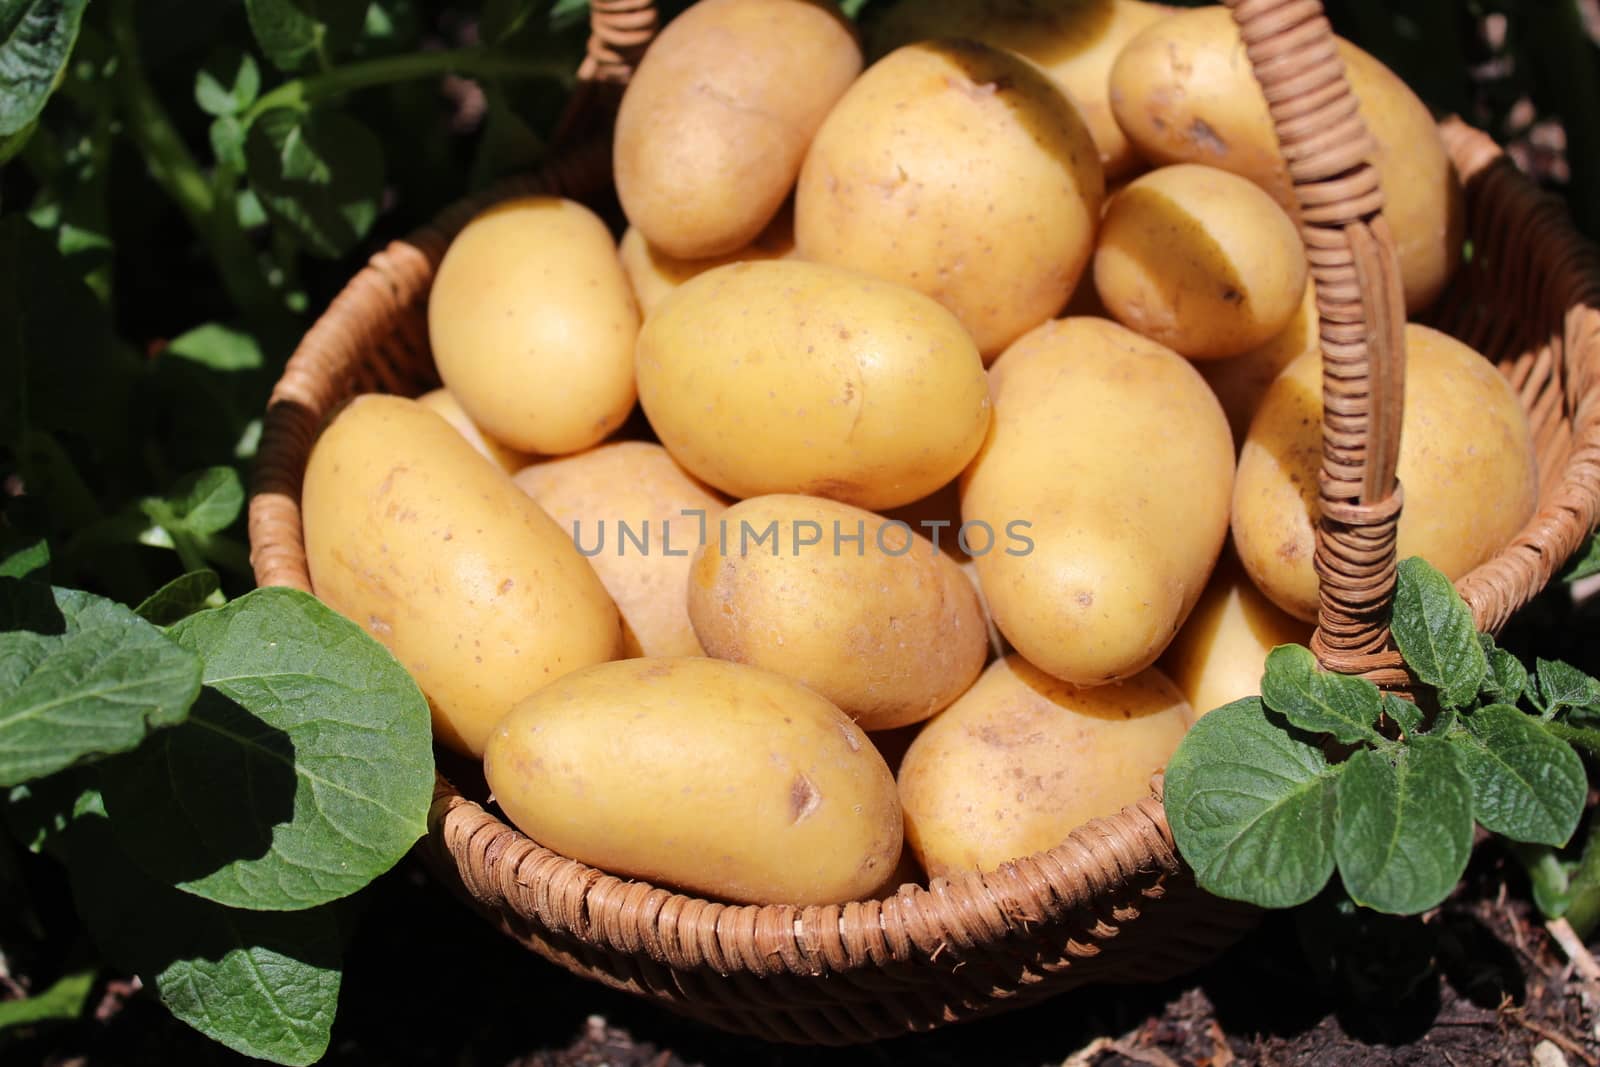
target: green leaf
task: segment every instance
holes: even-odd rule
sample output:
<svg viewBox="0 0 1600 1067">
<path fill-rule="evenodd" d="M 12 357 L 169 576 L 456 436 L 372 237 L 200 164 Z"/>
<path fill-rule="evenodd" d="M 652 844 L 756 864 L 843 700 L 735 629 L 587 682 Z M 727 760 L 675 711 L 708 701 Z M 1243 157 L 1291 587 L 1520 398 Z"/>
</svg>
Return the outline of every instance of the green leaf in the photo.
<svg viewBox="0 0 1600 1067">
<path fill-rule="evenodd" d="M 1334 853 L 1347 893 L 1361 905 L 1392 914 L 1417 914 L 1440 903 L 1460 879 L 1470 855 L 1473 826 L 1472 787 L 1452 745 L 1443 739 L 1424 735 L 1390 751 L 1361 750 L 1346 762 L 1337 787 L 1337 825 L 1334 835 Z"/>
<path fill-rule="evenodd" d="M 0 1002 L 0 1031 L 10 1027 L 26 1026 L 50 1021 L 75 1019 L 80 1015 L 96 977 L 95 970 L 82 970 L 63 976 L 45 990 L 26 999 Z"/>
<path fill-rule="evenodd" d="M 87 0 L 0 0 L 0 136 L 16 134 L 28 128 L 36 121 L 61 78 L 77 37 Z"/>
<path fill-rule="evenodd" d="M 1591 533 L 1570 564 L 1566 572 L 1562 575 L 1563 581 L 1571 583 L 1600 574 L 1600 538 Z"/>
<path fill-rule="evenodd" d="M 135 608 L 136 613 L 157 626 L 170 626 L 192 614 L 211 606 L 210 601 L 220 593 L 220 579 L 214 571 L 202 570 L 184 574 L 168 582 Z"/>
<path fill-rule="evenodd" d="M 14 158 L 23 150 L 38 128 L 39 120 L 35 118 L 20 129 L 11 133 L 0 135 L 0 164 L 4 164 Z"/>
<path fill-rule="evenodd" d="M 1424 714 L 1416 704 L 1393 694 L 1385 693 L 1382 697 L 1384 712 L 1400 726 L 1404 734 L 1408 737 L 1421 731 L 1424 721 Z"/>
<path fill-rule="evenodd" d="M 1563 846 L 1575 830 L 1587 797 L 1587 779 L 1582 762 L 1570 746 L 1555 738 L 1536 720 L 1510 705 L 1496 704 L 1481 708 L 1465 718 L 1466 729 L 1452 734 L 1451 741 L 1472 784 L 1474 817 L 1487 829 L 1517 842 Z"/>
<path fill-rule="evenodd" d="M 209 127 L 208 135 L 213 153 L 219 163 L 235 172 L 242 173 L 246 170 L 245 148 L 246 128 L 237 116 L 216 117 Z"/>
<path fill-rule="evenodd" d="M 317 59 L 325 61 L 342 50 L 359 32 L 365 20 L 367 4 L 348 0 L 245 0 L 251 28 L 263 52 L 274 65 L 287 72 L 299 71 Z"/>
<path fill-rule="evenodd" d="M 81 762 L 137 747 L 149 730 L 182 721 L 199 692 L 201 665 L 195 654 L 180 647 L 123 605 L 77 590 L 53 589 L 59 624 L 44 632 L 17 630 L 0 634 L 0 785 L 13 785 Z M 20 612 L 30 583 L 0 580 L 0 600 L 9 616 Z"/>
<path fill-rule="evenodd" d="M 382 146 L 368 128 L 339 111 L 305 113 L 280 107 L 259 116 L 250 126 L 245 145 L 246 166 L 253 188 L 270 215 L 291 233 L 308 252 L 327 258 L 338 258 L 354 248 L 375 222 L 383 189 Z"/>
<path fill-rule="evenodd" d="M 1383 706 L 1380 691 L 1368 680 L 1320 671 L 1310 650 L 1298 645 L 1282 645 L 1273 649 L 1268 655 L 1262 680 L 1262 697 L 1269 708 L 1285 716 L 1291 724 L 1314 733 L 1326 733 L 1345 743 L 1383 740 L 1375 726 Z"/>
<path fill-rule="evenodd" d="M 242 482 L 237 471 L 230 467 L 213 467 L 182 479 L 166 498 L 147 498 L 141 505 L 141 510 L 154 522 L 173 534 L 181 533 L 202 536 L 223 531 L 237 519 L 244 505 L 245 495 Z"/>
<path fill-rule="evenodd" d="M 1470 610 L 1447 578 L 1419 557 L 1410 557 L 1399 564 L 1391 624 L 1394 640 L 1407 664 L 1421 681 L 1437 689 L 1442 703 L 1454 707 L 1466 706 L 1477 695 L 1488 665 Z"/>
<path fill-rule="evenodd" d="M 226 47 L 213 54 L 196 74 L 195 97 L 197 105 L 208 114 L 219 117 L 239 115 L 257 99 L 261 85 L 260 71 L 253 56 L 236 48 Z"/>
<path fill-rule="evenodd" d="M 1528 677 L 1526 670 L 1513 654 L 1497 647 L 1492 636 L 1481 632 L 1478 636 L 1486 657 L 1486 672 L 1479 692 L 1491 702 L 1516 705 L 1527 691 Z"/>
<path fill-rule="evenodd" d="M 48 542 L 42 540 L 38 540 L 8 553 L 0 560 L 0 578 L 28 579 L 47 576 L 51 558 Z"/>
<path fill-rule="evenodd" d="M 96 944 L 115 966 L 141 975 L 176 1018 L 237 1052 L 281 1064 L 309 1065 L 326 1053 L 341 980 L 341 929 L 332 906 L 294 913 L 262 913 L 225 908 L 151 880 L 120 850 L 102 809 L 81 812 L 71 827 L 68 866 L 75 904 Z"/>
<path fill-rule="evenodd" d="M 1547 714 L 1554 714 L 1564 708 L 1593 708 L 1600 705 L 1600 682 L 1565 662 L 1537 659 L 1535 672 L 1539 694 Z"/>
<path fill-rule="evenodd" d="M 171 341 L 163 353 L 163 357 L 179 357 L 215 371 L 228 372 L 255 370 L 261 368 L 265 361 L 259 344 L 253 335 L 221 324 L 209 323 L 190 330 Z"/>
<path fill-rule="evenodd" d="M 1194 725 L 1168 763 L 1165 778 L 1165 808 L 1176 844 L 1204 889 L 1218 896 L 1249 901 L 1263 907 L 1290 907 L 1310 899 L 1325 885 L 1334 867 L 1333 849 L 1335 786 L 1342 768 L 1330 765 L 1313 738 L 1266 711 L 1259 698 L 1251 697 L 1209 712 Z"/>
<path fill-rule="evenodd" d="M 189 617 L 171 630 L 175 641 L 203 656 L 208 687 L 184 726 L 163 733 L 103 770 L 106 802 L 123 847 L 153 875 L 196 895 L 224 904 L 260 910 L 290 910 L 310 907 L 348 895 L 394 865 L 423 833 L 434 782 L 428 706 L 413 680 L 382 646 L 349 621 L 306 594 L 283 588 L 261 588 L 220 609 Z"/>
</svg>

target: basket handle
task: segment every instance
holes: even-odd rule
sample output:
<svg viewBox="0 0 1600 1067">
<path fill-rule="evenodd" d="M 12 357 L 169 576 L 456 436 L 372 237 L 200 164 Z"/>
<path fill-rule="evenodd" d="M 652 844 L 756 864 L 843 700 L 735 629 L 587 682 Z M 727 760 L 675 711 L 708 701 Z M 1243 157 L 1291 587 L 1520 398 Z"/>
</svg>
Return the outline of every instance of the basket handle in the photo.
<svg viewBox="0 0 1600 1067">
<path fill-rule="evenodd" d="M 1404 675 L 1382 651 L 1388 643 L 1388 614 L 1396 578 L 1396 529 L 1404 496 L 1396 478 L 1404 393 L 1404 294 L 1376 168 L 1370 162 L 1375 146 L 1361 118 L 1320 0 L 1225 0 L 1239 28 L 1255 77 L 1262 87 L 1295 192 L 1301 232 L 1316 289 L 1323 360 L 1323 464 L 1319 476 L 1321 515 L 1314 563 L 1319 582 L 1319 615 L 1311 646 L 1323 666 L 1346 673 L 1363 673 L 1390 684 L 1404 684 Z"/>
<path fill-rule="evenodd" d="M 585 56 L 576 75 L 577 83 L 552 137 L 552 146 L 558 149 L 569 147 L 592 136 L 603 136 L 608 130 L 624 87 L 659 27 L 659 17 L 654 0 L 590 0 L 590 33 Z"/>
</svg>

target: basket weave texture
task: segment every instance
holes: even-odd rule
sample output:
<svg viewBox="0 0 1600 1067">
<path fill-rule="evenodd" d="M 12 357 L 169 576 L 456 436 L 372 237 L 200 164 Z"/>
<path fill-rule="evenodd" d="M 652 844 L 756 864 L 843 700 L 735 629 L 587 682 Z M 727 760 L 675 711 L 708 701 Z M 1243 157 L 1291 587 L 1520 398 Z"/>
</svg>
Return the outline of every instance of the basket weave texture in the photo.
<svg viewBox="0 0 1600 1067">
<path fill-rule="evenodd" d="M 729 906 L 614 877 L 541 847 L 439 777 L 422 854 L 437 874 L 501 930 L 564 968 L 651 998 L 719 1027 L 777 1040 L 840 1045 L 929 1028 L 1029 1002 L 1089 982 L 1156 981 L 1197 966 L 1232 942 L 1253 921 L 1253 911 L 1203 894 L 1177 856 L 1157 793 L 1076 831 L 1058 847 L 987 872 L 903 888 L 887 899 L 826 906 Z M 1317 0 L 1230 0 L 1296 184 L 1302 232 L 1318 291 L 1325 369 L 1325 458 L 1317 564 L 1323 600 L 1314 647 L 1324 665 L 1397 686 L 1406 680 L 1384 626 L 1394 579 L 1394 527 L 1402 500 L 1394 475 L 1403 398 L 1403 303 L 1368 142 Z M 1574 231 L 1562 205 L 1519 173 L 1484 135 L 1452 119 L 1440 129 L 1466 187 L 1471 257 L 1429 319 L 1494 360 L 1517 391 L 1534 427 L 1541 481 L 1539 510 L 1510 545 L 1457 583 L 1482 629 L 1497 631 L 1571 556 L 1600 514 L 1600 255 Z M 438 384 L 427 342 L 426 302 L 433 275 L 449 241 L 478 210 L 508 197 L 538 192 L 595 200 L 609 189 L 608 110 L 657 25 L 650 0 L 596 0 L 593 39 L 563 128 L 571 145 L 542 170 L 456 204 L 419 231 L 375 254 L 304 337 L 270 398 L 250 508 L 252 559 L 258 583 L 310 589 L 299 508 L 301 481 L 312 444 L 327 417 L 349 397 L 368 390 L 413 395 Z"/>
</svg>

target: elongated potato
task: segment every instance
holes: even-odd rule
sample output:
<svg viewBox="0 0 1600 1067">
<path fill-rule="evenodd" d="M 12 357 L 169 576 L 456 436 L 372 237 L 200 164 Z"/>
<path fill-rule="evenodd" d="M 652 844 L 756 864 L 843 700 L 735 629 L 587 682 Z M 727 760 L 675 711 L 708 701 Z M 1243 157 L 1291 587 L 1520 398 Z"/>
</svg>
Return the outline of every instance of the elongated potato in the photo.
<svg viewBox="0 0 1600 1067">
<path fill-rule="evenodd" d="M 1020 653 L 1052 675 L 1083 686 L 1132 677 L 1156 661 L 1197 601 L 1226 537 L 1233 464 L 1232 444 L 1221 408 L 1192 364 L 1170 350 L 1104 319 L 1078 318 L 1052 322 L 1020 339 L 990 370 L 995 413 L 990 436 L 962 480 L 962 517 L 1020 537 L 974 561 L 996 626 Z"/>
<path fill-rule="evenodd" d="M 534 462 L 534 457 L 507 447 L 484 433 L 474 424 L 447 389 L 439 388 L 419 396 L 418 402 L 434 411 L 451 424 L 474 449 L 508 473 L 512 474 Z"/>
<path fill-rule="evenodd" d="M 920 293 L 840 268 L 798 261 L 764 261 L 722 266 L 691 279 L 661 304 L 640 333 L 636 373 L 642 405 L 661 442 L 687 471 L 734 497 L 790 492 L 823 496 L 875 510 L 908 503 L 953 480 L 976 452 L 989 422 L 989 398 L 982 365 L 971 339 L 948 311 Z"/>
<path fill-rule="evenodd" d="M 1192 359 L 1208 360 L 1240 355 L 1269 341 L 1288 325 L 1304 293 L 1308 270 L 1301 239 L 1292 222 L 1264 191 L 1242 177 L 1209 166 L 1182 164 L 1159 168 L 1134 180 L 1109 202 L 1094 256 L 1094 279 L 1100 298 L 1116 320 Z"/>
<path fill-rule="evenodd" d="M 528 197 L 505 202 L 479 215 L 452 241 L 438 270 L 429 299 L 428 326 L 435 359 L 442 381 L 476 425 L 501 442 L 519 451 L 551 455 L 571 453 L 594 445 L 623 423 L 634 404 L 633 352 L 640 321 L 608 229 L 594 213 L 576 202 L 550 197 Z"/>
<path fill-rule="evenodd" d="M 1228 419 L 1237 448 L 1242 447 L 1251 421 L 1262 398 L 1278 375 L 1292 362 L 1309 353 L 1315 353 L 1320 360 L 1320 328 L 1314 283 L 1308 279 L 1301 303 L 1286 326 L 1269 341 L 1241 355 L 1229 359 L 1205 361 L 1197 367 L 1218 398 Z"/>
<path fill-rule="evenodd" d="M 1255 587 L 1231 550 L 1225 551 L 1200 600 L 1158 665 L 1173 680 L 1198 717 L 1241 698 L 1259 694 L 1267 654 L 1281 644 L 1308 644 L 1314 627 L 1282 612 Z"/>
<path fill-rule="evenodd" d="M 679 259 L 651 247 L 637 227 L 628 227 L 619 244 L 620 258 L 643 316 L 648 317 L 667 295 L 689 279 L 715 267 L 734 262 L 791 258 L 794 254 L 792 211 L 781 211 L 769 226 L 750 244 L 727 254 L 704 259 Z"/>
<path fill-rule="evenodd" d="M 1012 54 L 964 40 L 912 44 L 893 52 L 866 71 L 828 116 L 806 157 L 795 192 L 795 242 L 801 257 L 863 271 L 925 293 L 951 309 L 989 361 L 1019 336 L 1059 312 L 1088 263 L 1105 187 L 1097 150 L 1076 108 L 1035 66 Z"/>
<path fill-rule="evenodd" d="M 568 532 L 601 579 L 621 613 L 626 656 L 693 656 L 705 654 L 690 624 L 687 603 L 690 566 L 705 525 L 713 523 L 726 507 L 726 501 L 684 472 L 659 445 L 645 442 L 612 442 L 580 454 L 525 467 L 513 480 Z"/>
<path fill-rule="evenodd" d="M 1171 8 L 1135 0 L 902 0 L 884 14 L 873 33 L 873 53 L 880 56 L 902 45 L 935 38 L 969 38 L 1022 55 L 1042 68 L 1078 108 L 1092 135 L 1108 179 L 1137 169 L 1141 160 L 1117 124 L 1109 103 L 1109 78 L 1114 59 L 1129 40 L 1146 27 L 1171 13 Z"/>
<path fill-rule="evenodd" d="M 1128 43 L 1112 67 L 1110 102 L 1119 125 L 1145 157 L 1157 165 L 1187 161 L 1221 168 L 1256 181 L 1298 222 L 1298 206 L 1262 91 L 1254 78 L 1230 11 L 1220 5 L 1189 10 L 1153 24 Z M 1423 310 L 1436 299 L 1460 262 L 1465 221 L 1463 189 L 1429 111 L 1399 77 L 1368 54 L 1341 39 L 1337 49 L 1376 149 L 1373 158 L 1385 196 L 1384 215 L 1396 244 L 1409 314 Z"/>
<path fill-rule="evenodd" d="M 902 815 L 890 770 L 861 730 L 828 701 L 790 679 L 752 667 L 703 658 L 648 658 L 611 663 L 569 675 L 522 702 L 500 723 L 485 752 L 485 773 L 496 800 L 511 821 L 543 846 L 616 874 L 644 879 L 735 902 L 806 905 L 856 900 L 877 891 L 896 868 L 902 850 Z"/>
<path fill-rule="evenodd" d="M 906 817 L 906 842 L 931 877 L 949 877 L 973 870 L 993 870 L 1004 862 L 1057 846 L 1076 828 L 1097 817 L 1108 816 L 1149 794 L 1150 777 L 1163 767 L 1189 727 L 1192 711 L 1180 692 L 1154 667 L 1117 684 L 1082 689 L 1053 678 L 1016 655 L 993 663 L 969 692 L 923 726 L 901 763 L 897 781 Z"/>
<path fill-rule="evenodd" d="M 774 216 L 790 192 L 816 128 L 861 70 L 862 56 L 852 28 L 831 0 L 701 0 L 675 19 L 653 41 L 627 86 L 616 120 L 614 146 L 616 188 L 626 216 L 654 247 L 680 260 L 718 256 L 750 244 Z"/>
<path fill-rule="evenodd" d="M 956 561 L 904 524 L 824 498 L 779 494 L 748 499 L 725 511 L 718 532 L 695 557 L 689 585 L 688 610 L 695 631 L 709 655 L 769 669 L 792 677 L 829 699 L 867 730 L 884 730 L 921 720 L 943 708 L 968 688 L 981 670 L 988 651 L 987 631 L 976 592 Z"/>
<path fill-rule="evenodd" d="M 1416 323 L 1405 326 L 1406 360 L 1405 404 L 1397 472 L 1405 495 L 1397 536 L 1397 557 L 1421 556 L 1452 579 L 1458 579 L 1507 544 L 1533 513 L 1539 491 L 1535 453 L 1527 416 L 1508 382 L 1486 359 L 1454 338 Z M 1314 353 L 1296 360 L 1275 381 L 1260 404 L 1240 455 L 1231 528 L 1240 559 L 1257 586 L 1284 611 L 1307 622 L 1316 619 L 1318 582 L 1314 568 L 1315 528 L 1319 519 L 1318 476 L 1322 460 L 1322 388 L 1320 359 Z"/>
<path fill-rule="evenodd" d="M 436 739 L 463 754 L 479 756 L 492 728 L 520 698 L 575 669 L 614 658 L 622 652 L 618 614 L 598 577 L 558 526 L 503 473 L 486 463 L 447 421 L 414 401 L 375 394 L 358 397 L 331 422 L 310 453 L 302 495 L 306 552 L 314 593 L 328 605 L 361 625 L 396 656 L 431 702 Z"/>
</svg>

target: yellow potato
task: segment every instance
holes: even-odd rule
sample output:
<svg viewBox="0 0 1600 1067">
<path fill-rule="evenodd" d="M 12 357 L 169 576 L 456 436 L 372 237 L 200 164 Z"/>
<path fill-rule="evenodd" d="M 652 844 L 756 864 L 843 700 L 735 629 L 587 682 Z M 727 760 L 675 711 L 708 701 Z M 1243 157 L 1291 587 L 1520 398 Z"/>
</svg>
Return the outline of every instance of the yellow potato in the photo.
<svg viewBox="0 0 1600 1067">
<path fill-rule="evenodd" d="M 480 756 L 490 732 L 516 701 L 570 671 L 614 658 L 622 652 L 617 611 L 590 565 L 579 555 L 565 533 L 502 472 L 487 464 L 443 418 L 412 400 L 374 394 L 358 397 L 336 417 L 316 442 L 308 462 L 301 499 L 308 567 L 316 596 L 373 634 L 411 674 L 432 706 L 435 737 L 462 754 Z"/>
<path fill-rule="evenodd" d="M 956 561 L 906 525 L 851 506 L 816 497 L 778 494 L 753 498 L 732 506 L 694 560 L 689 582 L 688 611 L 696 634 L 710 655 L 775 671 L 796 679 L 827 698 L 867 730 L 888 729 L 925 719 L 962 694 L 980 673 L 988 651 L 987 631 L 976 592 Z"/>
<path fill-rule="evenodd" d="M 1538 495 L 1535 454 L 1527 418 L 1513 390 L 1491 363 L 1467 346 L 1431 328 L 1408 323 L 1404 418 L 1397 468 L 1405 499 L 1396 548 L 1401 559 L 1418 554 L 1452 579 L 1458 579 L 1504 546 L 1532 515 Z M 1240 455 L 1234 498 L 1233 539 L 1241 560 L 1256 585 L 1285 612 L 1309 622 L 1316 619 L 1318 582 L 1313 565 L 1316 525 L 1319 519 L 1318 478 L 1322 460 L 1322 386 L 1320 358 L 1313 354 L 1296 359 L 1275 381 L 1260 404 Z"/>
<path fill-rule="evenodd" d="M 863 732 L 828 701 L 790 679 L 756 668 L 704 658 L 648 658 L 609 663 L 567 676 L 523 701 L 502 721 L 487 747 L 483 767 L 496 801 L 514 825 L 548 848 L 605 870 L 735 902 L 805 905 L 852 901 L 878 890 L 900 860 L 903 826 L 893 776 Z"/>
<path fill-rule="evenodd" d="M 1218 398 L 1229 421 L 1236 447 L 1242 447 L 1251 420 L 1263 396 L 1281 371 L 1296 359 L 1308 353 L 1320 354 L 1320 328 L 1314 283 L 1308 279 L 1302 301 L 1285 327 L 1272 339 L 1244 354 L 1228 359 L 1202 362 L 1198 368 Z"/>
<path fill-rule="evenodd" d="M 476 425 L 513 449 L 550 455 L 571 453 L 594 445 L 623 423 L 634 404 L 633 351 L 639 325 L 638 314 L 608 229 L 595 214 L 578 203 L 553 197 L 526 197 L 495 206 L 473 219 L 451 243 L 439 267 L 429 299 L 428 322 L 433 353 L 441 379 Z"/>
<path fill-rule="evenodd" d="M 712 268 L 734 262 L 791 258 L 794 254 L 792 211 L 781 211 L 771 224 L 749 245 L 728 254 L 707 259 L 677 259 L 651 247 L 637 228 L 629 226 L 619 245 L 620 258 L 643 316 L 648 317 L 666 296 L 687 280 Z"/>
<path fill-rule="evenodd" d="M 641 403 L 661 442 L 690 473 L 736 497 L 788 492 L 824 496 L 871 509 L 899 506 L 932 492 L 958 475 L 980 446 L 989 421 L 989 397 L 982 364 L 970 338 L 948 311 L 920 293 L 844 269 L 799 261 L 765 261 L 717 267 L 685 283 L 656 310 L 639 335 L 637 371 Z"/>
<path fill-rule="evenodd" d="M 1038 69 L 1020 57 L 972 42 L 944 41 L 907 45 L 874 64 L 841 99 L 817 134 L 800 174 L 795 203 L 795 245 L 803 258 L 850 267 L 921 291 L 950 308 L 971 334 L 986 359 L 991 359 L 1023 333 L 1060 311 L 1088 262 L 1105 186 L 1097 151 L 1077 110 Z"/>
<path fill-rule="evenodd" d="M 1019 54 L 1041 67 L 1077 107 L 1091 132 L 1108 178 L 1130 172 L 1140 164 L 1134 149 L 1116 122 L 1109 105 L 1109 77 L 1113 62 L 1124 45 L 1141 30 L 1169 14 L 1171 9 L 1138 0 L 938 0 L 900 0 L 880 20 L 873 35 L 873 54 L 882 55 L 902 45 L 935 38 L 969 38 Z"/>
<path fill-rule="evenodd" d="M 991 614 L 1010 644 L 1037 666 L 1076 685 L 1093 685 L 1133 676 L 1148 667 L 1166 647 L 1199 596 L 1226 537 L 1234 454 L 1224 414 L 1192 364 L 1168 349 L 1105 319 L 1075 318 L 1051 322 L 1019 340 L 990 370 L 995 415 L 985 447 L 963 476 L 962 517 L 1005 532 L 1002 543 L 975 561 Z"/>
<path fill-rule="evenodd" d="M 1153 163 L 1199 162 L 1230 171 L 1260 184 L 1297 221 L 1300 215 L 1262 90 L 1254 79 L 1229 10 L 1215 6 L 1185 11 L 1143 30 L 1120 53 L 1111 72 L 1110 99 L 1117 121 L 1141 153 Z M 1409 313 L 1416 314 L 1434 301 L 1460 262 L 1465 217 L 1462 187 L 1427 108 L 1393 72 L 1353 45 L 1340 40 L 1338 49 L 1365 122 L 1377 145 L 1374 160 L 1386 199 L 1385 216 L 1396 242 Z"/>
<path fill-rule="evenodd" d="M 439 388 L 419 396 L 418 402 L 443 417 L 476 451 L 493 462 L 504 471 L 512 474 L 533 462 L 534 457 L 507 447 L 494 439 L 485 435 L 470 419 L 447 389 Z"/>
<path fill-rule="evenodd" d="M 1017 655 L 993 663 L 969 692 L 924 726 L 901 763 L 897 782 L 906 820 L 906 842 L 931 877 L 951 877 L 971 870 L 990 871 L 1005 862 L 1058 846 L 1074 829 L 1094 819 L 1112 814 L 1148 795 L 1151 776 L 1165 765 L 1190 725 L 1192 711 L 1175 686 L 1154 667 L 1120 683 L 1083 689 L 1051 677 Z"/>
<path fill-rule="evenodd" d="M 612 442 L 580 454 L 526 467 L 513 480 L 573 537 L 574 543 L 595 570 L 621 613 L 626 656 L 695 656 L 705 654 L 692 629 L 687 610 L 689 570 L 705 524 L 713 523 L 727 502 L 681 470 L 662 447 L 651 442 Z"/>
<path fill-rule="evenodd" d="M 1158 664 L 1182 693 L 1198 717 L 1241 698 L 1259 694 L 1267 653 L 1280 644 L 1308 644 L 1314 627 L 1284 613 L 1258 591 L 1231 550 L 1225 552 L 1194 610 Z"/>
<path fill-rule="evenodd" d="M 1116 195 L 1107 209 L 1094 257 L 1094 279 L 1100 298 L 1116 320 L 1192 359 L 1216 359 L 1239 355 L 1268 342 L 1288 325 L 1303 296 L 1309 271 L 1296 227 L 1264 191 L 1242 177 L 1208 166 L 1178 164 L 1146 173 Z"/>
<path fill-rule="evenodd" d="M 616 188 L 625 213 L 653 247 L 681 260 L 719 256 L 750 244 L 774 216 L 792 188 L 810 142 L 826 114 L 860 72 L 862 56 L 852 28 L 830 0 L 702 0 L 677 17 L 653 41 L 625 90 L 615 124 L 614 152 Z"/>
</svg>

